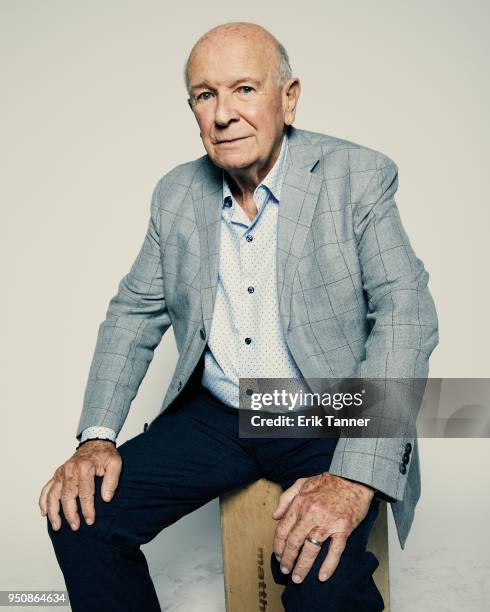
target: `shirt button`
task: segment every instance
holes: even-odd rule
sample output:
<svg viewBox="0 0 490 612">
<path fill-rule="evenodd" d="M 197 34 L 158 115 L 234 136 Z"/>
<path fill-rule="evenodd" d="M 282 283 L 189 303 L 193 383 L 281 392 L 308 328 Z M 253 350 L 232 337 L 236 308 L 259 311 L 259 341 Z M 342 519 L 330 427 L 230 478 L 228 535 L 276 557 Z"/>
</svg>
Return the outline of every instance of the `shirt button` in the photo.
<svg viewBox="0 0 490 612">
<path fill-rule="evenodd" d="M 252 341 L 252 339 L 250 337 L 246 337 L 245 340 L 245 342 L 248 346 Z"/>
<path fill-rule="evenodd" d="M 253 394 L 253 390 L 249 388 L 246 390 L 246 394 L 249 396 L 251 396 Z"/>
<path fill-rule="evenodd" d="M 246 236 L 246 240 L 249 242 L 253 241 L 253 236 L 249 234 L 249 235 Z"/>
<path fill-rule="evenodd" d="M 251 286 L 249 288 L 248 286 L 248 291 L 251 295 L 254 291 L 254 287 L 252 286 Z"/>
</svg>

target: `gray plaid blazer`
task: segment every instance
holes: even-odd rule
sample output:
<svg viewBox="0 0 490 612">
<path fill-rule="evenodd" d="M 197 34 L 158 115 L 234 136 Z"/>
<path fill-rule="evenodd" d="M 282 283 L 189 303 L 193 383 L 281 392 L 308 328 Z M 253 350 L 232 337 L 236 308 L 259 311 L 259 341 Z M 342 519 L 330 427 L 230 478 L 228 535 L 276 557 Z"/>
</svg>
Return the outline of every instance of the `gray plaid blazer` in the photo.
<svg viewBox="0 0 490 612">
<path fill-rule="evenodd" d="M 355 143 L 327 135 L 290 127 L 288 131 L 290 147 L 279 209 L 277 233 L 277 286 L 281 323 L 290 350 L 304 378 L 336 377 L 428 377 L 428 358 L 438 342 L 437 314 L 427 286 L 428 274 L 414 252 L 402 226 L 394 198 L 398 181 L 396 164 L 386 155 Z M 181 394 L 201 358 L 210 332 L 217 284 L 222 203 L 222 172 L 206 155 L 176 167 L 159 179 L 152 196 L 150 217 L 143 244 L 128 274 L 122 278 L 98 332 L 76 437 L 88 426 L 108 426 L 119 433 L 161 337 L 172 324 L 179 357 L 159 415 Z M 390 501 L 401 547 L 405 544 L 420 494 L 420 469 L 416 436 L 400 438 L 340 438 L 329 471 L 339 476 L 366 483 L 385 494 Z M 408 449 L 410 459 L 406 468 L 400 467 Z"/>
</svg>

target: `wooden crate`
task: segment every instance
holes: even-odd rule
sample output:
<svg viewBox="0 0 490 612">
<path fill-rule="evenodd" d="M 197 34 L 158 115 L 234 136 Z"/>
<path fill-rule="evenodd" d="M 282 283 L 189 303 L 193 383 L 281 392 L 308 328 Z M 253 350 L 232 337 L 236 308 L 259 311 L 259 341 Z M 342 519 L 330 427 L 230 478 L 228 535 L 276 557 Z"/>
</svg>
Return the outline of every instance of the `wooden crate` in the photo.
<svg viewBox="0 0 490 612">
<path fill-rule="evenodd" d="M 261 479 L 248 486 L 234 490 L 220 498 L 221 529 L 223 553 L 226 606 L 227 612 L 284 612 L 280 596 L 285 586 L 274 583 L 270 567 L 274 531 L 277 523 L 271 516 L 277 505 L 278 499 L 282 491 L 280 486 L 265 479 Z M 373 576 L 385 602 L 385 610 L 389 612 L 389 570 L 387 516 L 386 502 L 381 502 L 379 515 L 372 531 L 368 547 L 377 557 L 380 564 Z"/>
</svg>

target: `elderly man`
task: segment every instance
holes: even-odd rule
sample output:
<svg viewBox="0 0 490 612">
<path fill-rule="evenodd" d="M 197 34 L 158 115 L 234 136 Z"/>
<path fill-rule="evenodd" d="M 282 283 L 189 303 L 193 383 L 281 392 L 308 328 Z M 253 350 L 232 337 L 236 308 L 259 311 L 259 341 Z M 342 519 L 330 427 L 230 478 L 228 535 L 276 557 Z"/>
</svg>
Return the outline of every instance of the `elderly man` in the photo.
<svg viewBox="0 0 490 612">
<path fill-rule="evenodd" d="M 159 179 L 152 198 L 150 219 L 144 242 L 131 270 L 122 280 L 100 327 L 76 437 L 81 444 L 42 489 L 39 503 L 64 577 L 73 611 L 161 610 L 141 547 L 169 525 L 224 492 L 266 476 L 285 489 L 273 517 L 278 520 L 271 563 L 275 580 L 286 585 L 282 598 L 286 610 L 382 611 L 384 604 L 372 578 L 378 560 L 365 548 L 381 499 L 390 500 L 402 548 L 409 530 L 420 491 L 417 438 L 242 438 L 238 433 L 239 378 L 384 377 L 427 377 L 429 356 L 438 342 L 436 312 L 427 287 L 428 274 L 410 246 L 396 209 L 397 167 L 388 156 L 355 143 L 292 127 L 300 92 L 300 79 L 292 77 L 286 50 L 269 32 L 252 23 L 230 23 L 213 28 L 196 42 L 185 65 L 188 102 L 198 124 L 206 155 L 178 166 Z M 143 432 L 116 448 L 115 441 L 161 337 L 172 324 L 180 357 L 159 415 Z"/>
</svg>

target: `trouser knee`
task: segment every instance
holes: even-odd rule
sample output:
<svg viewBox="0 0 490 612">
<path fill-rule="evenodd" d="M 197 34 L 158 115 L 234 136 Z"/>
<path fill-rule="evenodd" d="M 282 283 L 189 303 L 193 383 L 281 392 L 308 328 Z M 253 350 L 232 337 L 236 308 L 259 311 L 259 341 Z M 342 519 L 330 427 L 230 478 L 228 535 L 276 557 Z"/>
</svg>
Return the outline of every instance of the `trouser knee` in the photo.
<svg viewBox="0 0 490 612">
<path fill-rule="evenodd" d="M 55 546 L 63 542 L 76 543 L 77 546 L 82 546 L 81 540 L 86 537 L 100 541 L 104 540 L 114 519 L 117 509 L 110 504 L 113 502 L 104 502 L 100 494 L 102 478 L 97 476 L 95 479 L 95 493 L 94 497 L 95 511 L 95 522 L 91 525 L 87 525 L 82 510 L 79 498 L 76 499 L 79 522 L 79 527 L 75 530 L 72 529 L 64 513 L 62 505 L 60 505 L 59 516 L 61 523 L 61 527 L 55 530 L 52 526 L 48 516 L 47 519 L 47 528 L 49 537 Z"/>
</svg>

